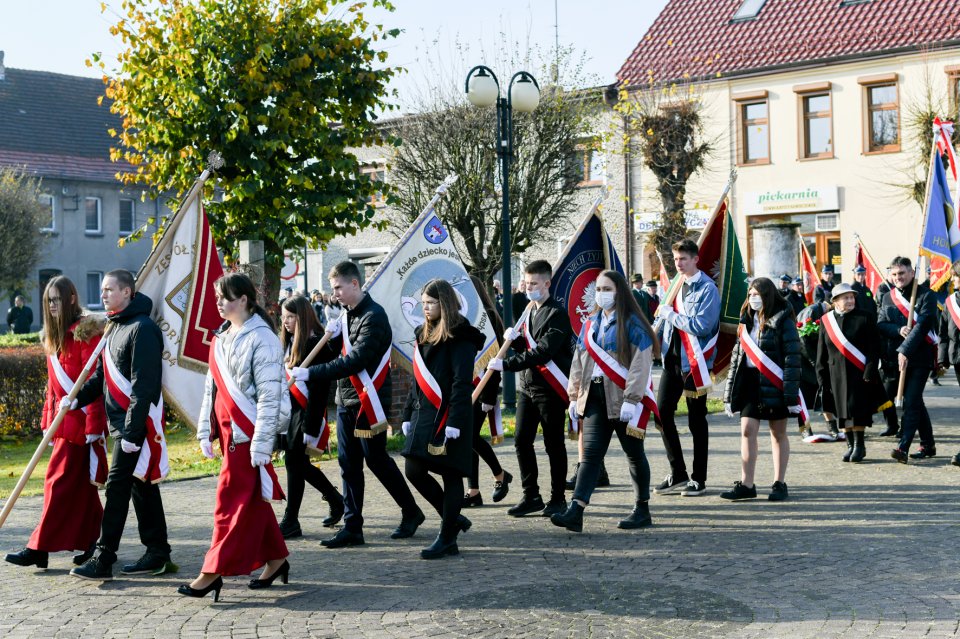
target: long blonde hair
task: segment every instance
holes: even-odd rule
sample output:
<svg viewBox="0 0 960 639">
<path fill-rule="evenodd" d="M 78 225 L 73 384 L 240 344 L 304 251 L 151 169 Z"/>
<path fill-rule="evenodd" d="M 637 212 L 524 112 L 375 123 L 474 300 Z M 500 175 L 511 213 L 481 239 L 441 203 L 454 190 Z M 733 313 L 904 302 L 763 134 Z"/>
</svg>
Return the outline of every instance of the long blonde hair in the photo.
<svg viewBox="0 0 960 639">
<path fill-rule="evenodd" d="M 445 280 L 439 279 L 433 279 L 426 284 L 423 289 L 423 294 L 438 300 L 440 304 L 441 314 L 439 320 L 433 321 L 427 319 L 423 325 L 420 342 L 435 344 L 452 337 L 454 329 L 460 324 L 467 320 L 460 314 L 460 304 L 456 294 L 451 284 Z"/>
<path fill-rule="evenodd" d="M 68 330 L 83 314 L 83 310 L 79 303 L 79 297 L 74 283 L 68 278 L 62 275 L 54 277 L 50 280 L 44 290 L 42 298 L 42 313 L 44 325 L 44 333 L 43 342 L 45 351 L 49 355 L 56 355 L 62 352 Z M 50 311 L 49 300 L 52 292 L 56 292 L 60 299 L 60 313 L 55 317 Z"/>
</svg>

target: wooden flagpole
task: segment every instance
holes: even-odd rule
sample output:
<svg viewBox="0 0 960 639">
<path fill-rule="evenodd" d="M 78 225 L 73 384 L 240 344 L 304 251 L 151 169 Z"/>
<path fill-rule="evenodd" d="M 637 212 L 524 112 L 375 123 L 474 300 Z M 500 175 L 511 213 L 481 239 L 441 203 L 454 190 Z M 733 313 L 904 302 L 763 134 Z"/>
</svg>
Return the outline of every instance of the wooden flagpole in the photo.
<svg viewBox="0 0 960 639">
<path fill-rule="evenodd" d="M 493 370 L 487 369 L 472 394 L 472 403 L 476 403 L 485 386 L 489 381 L 493 374 Z M 517 322 L 514 329 L 518 333 L 527 320 L 531 311 L 536 302 L 529 302 L 526 308 Z M 512 343 L 512 340 L 504 340 L 503 344 L 500 348 L 495 357 L 501 359 L 506 355 Z"/>
</svg>

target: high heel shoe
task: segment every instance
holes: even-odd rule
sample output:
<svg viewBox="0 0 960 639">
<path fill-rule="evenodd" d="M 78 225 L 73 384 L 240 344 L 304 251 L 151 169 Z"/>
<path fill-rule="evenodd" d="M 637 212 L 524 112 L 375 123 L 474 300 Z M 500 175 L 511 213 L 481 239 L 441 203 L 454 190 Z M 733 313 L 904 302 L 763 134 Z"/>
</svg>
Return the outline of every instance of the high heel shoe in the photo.
<svg viewBox="0 0 960 639">
<path fill-rule="evenodd" d="M 214 602 L 218 602 L 221 590 L 223 586 L 223 580 L 221 575 L 215 580 L 202 589 L 194 589 L 188 584 L 181 585 L 178 589 L 179 594 L 195 598 L 202 598 L 212 591 L 214 592 Z"/>
<path fill-rule="evenodd" d="M 284 560 L 284 562 L 269 578 L 263 579 L 258 578 L 250 580 L 248 587 L 251 589 L 262 589 L 272 586 L 273 583 L 279 576 L 283 584 L 288 584 L 288 579 L 290 566 L 287 560 Z"/>
</svg>

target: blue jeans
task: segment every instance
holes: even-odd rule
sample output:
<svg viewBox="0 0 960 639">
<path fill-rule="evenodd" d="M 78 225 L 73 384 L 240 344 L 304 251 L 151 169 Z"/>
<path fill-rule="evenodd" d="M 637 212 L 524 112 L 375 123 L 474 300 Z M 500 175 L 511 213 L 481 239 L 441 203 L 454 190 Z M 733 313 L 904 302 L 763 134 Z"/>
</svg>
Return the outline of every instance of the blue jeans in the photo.
<svg viewBox="0 0 960 639">
<path fill-rule="evenodd" d="M 903 399 L 903 411 L 901 419 L 901 438 L 898 446 L 901 451 L 908 451 L 916 433 L 919 432 L 921 447 L 927 449 L 932 449 L 935 445 L 930 417 L 923 400 L 923 392 L 931 370 L 926 367 L 907 367 Z"/>
</svg>

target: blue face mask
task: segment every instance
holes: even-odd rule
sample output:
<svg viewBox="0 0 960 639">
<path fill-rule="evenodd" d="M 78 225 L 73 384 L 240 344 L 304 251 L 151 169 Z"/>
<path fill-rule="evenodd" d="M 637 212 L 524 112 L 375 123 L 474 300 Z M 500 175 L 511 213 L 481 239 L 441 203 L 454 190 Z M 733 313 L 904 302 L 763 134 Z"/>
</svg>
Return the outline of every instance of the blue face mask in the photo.
<svg viewBox="0 0 960 639">
<path fill-rule="evenodd" d="M 538 289 L 539 290 L 531 290 L 526 293 L 527 297 L 530 301 L 537 302 L 541 301 L 543 299 L 544 295 L 543 291 Z"/>
</svg>

